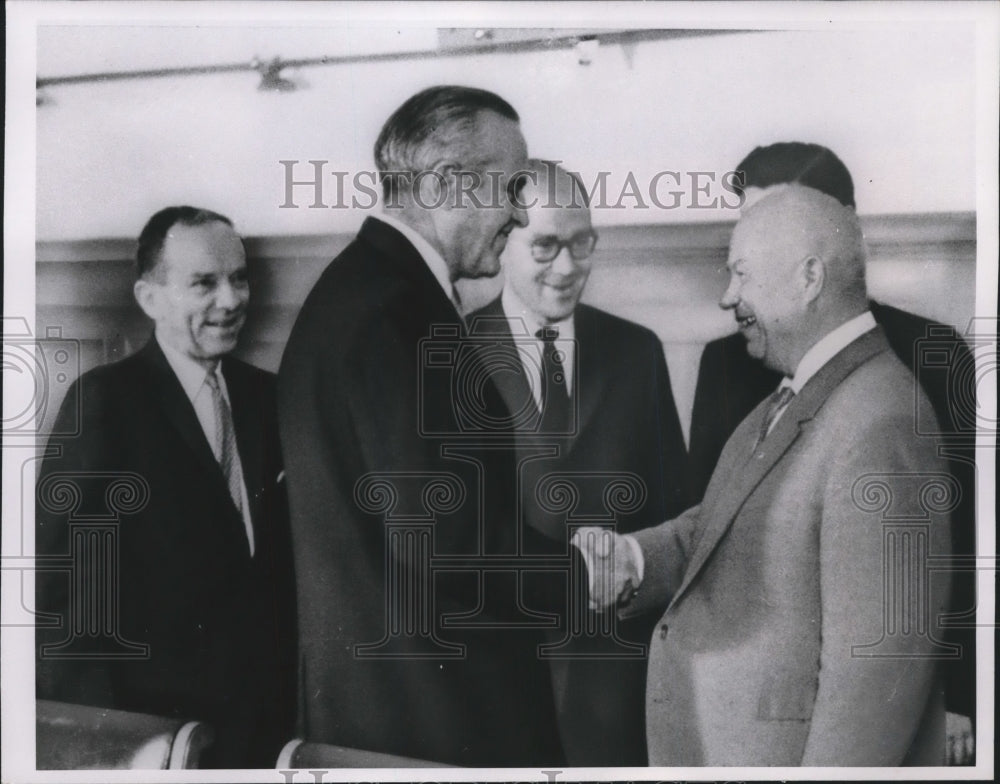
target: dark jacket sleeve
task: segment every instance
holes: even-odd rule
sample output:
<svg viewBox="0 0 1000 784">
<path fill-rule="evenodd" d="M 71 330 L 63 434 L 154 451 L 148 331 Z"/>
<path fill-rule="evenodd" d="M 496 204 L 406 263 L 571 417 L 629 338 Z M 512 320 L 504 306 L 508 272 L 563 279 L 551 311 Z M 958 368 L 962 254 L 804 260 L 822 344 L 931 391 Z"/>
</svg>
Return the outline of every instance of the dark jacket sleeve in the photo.
<svg viewBox="0 0 1000 784">
<path fill-rule="evenodd" d="M 686 509 L 692 501 L 689 456 L 685 446 L 683 434 L 662 345 L 656 336 L 652 335 L 650 350 L 652 354 L 654 407 L 658 448 L 653 459 L 662 478 L 663 496 L 662 516 L 656 523 L 672 518 Z"/>
<path fill-rule="evenodd" d="M 956 508 L 952 511 L 952 551 L 955 556 L 973 556 L 976 551 L 975 487 L 976 482 L 975 447 L 977 416 L 975 357 L 967 342 L 953 328 L 884 304 L 872 302 L 872 313 L 885 331 L 893 351 L 912 372 L 933 408 L 941 432 L 936 435 L 948 472 L 954 479 L 959 491 Z M 946 627 L 946 642 L 960 646 L 962 655 L 956 660 L 943 662 L 942 668 L 946 682 L 946 706 L 949 711 L 976 718 L 976 653 L 974 619 L 976 604 L 976 575 L 973 570 L 953 572 L 950 608 L 951 624 Z"/>
<path fill-rule="evenodd" d="M 723 448 L 735 429 L 760 401 L 776 389 L 780 381 L 780 375 L 769 370 L 747 354 L 744 340 L 741 335 L 735 334 L 706 344 L 699 366 L 690 432 L 690 501 L 695 504 L 702 499 Z"/>
<path fill-rule="evenodd" d="M 70 641 L 74 622 L 71 597 L 71 580 L 87 586 L 93 579 L 85 564 L 70 565 L 71 548 L 69 520 L 72 512 L 101 511 L 90 509 L 79 479 L 58 476 L 69 473 L 78 478 L 86 473 L 108 470 L 107 441 L 111 436 L 107 414 L 112 405 L 105 397 L 99 374 L 92 373 L 73 383 L 64 399 L 53 429 L 54 433 L 73 433 L 77 401 L 83 401 L 78 435 L 50 437 L 36 486 L 36 610 L 36 685 L 38 698 L 83 704 L 113 705 L 111 677 L 101 660 L 67 658 L 62 644 Z"/>
</svg>

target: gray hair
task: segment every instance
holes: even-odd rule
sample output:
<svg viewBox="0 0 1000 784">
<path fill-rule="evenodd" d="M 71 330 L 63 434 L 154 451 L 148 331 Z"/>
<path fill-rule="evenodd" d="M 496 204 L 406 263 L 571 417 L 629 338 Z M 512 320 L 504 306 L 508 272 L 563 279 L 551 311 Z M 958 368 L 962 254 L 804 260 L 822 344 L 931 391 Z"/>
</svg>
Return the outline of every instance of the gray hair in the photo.
<svg viewBox="0 0 1000 784">
<path fill-rule="evenodd" d="M 481 112 L 490 111 L 518 123 L 520 117 L 510 104 L 494 93 L 481 89 L 459 86 L 435 86 L 417 93 L 400 106 L 386 121 L 375 143 L 374 156 L 384 194 L 387 200 L 398 192 L 400 178 L 389 174 L 406 173 L 413 174 L 430 169 L 446 150 L 455 153 L 455 145 L 474 128 Z"/>
</svg>

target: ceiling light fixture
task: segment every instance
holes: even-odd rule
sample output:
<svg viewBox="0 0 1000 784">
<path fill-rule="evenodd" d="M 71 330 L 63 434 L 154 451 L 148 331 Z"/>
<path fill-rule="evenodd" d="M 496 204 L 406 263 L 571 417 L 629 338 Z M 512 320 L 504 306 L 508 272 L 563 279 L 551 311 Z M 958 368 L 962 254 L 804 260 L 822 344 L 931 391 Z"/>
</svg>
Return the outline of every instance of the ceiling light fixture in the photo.
<svg viewBox="0 0 1000 784">
<path fill-rule="evenodd" d="M 277 57 L 267 63 L 256 57 L 251 62 L 251 66 L 261 74 L 261 80 L 257 89 L 261 91 L 276 92 L 288 92 L 295 91 L 299 86 L 293 81 L 281 76 L 281 70 L 288 65 Z"/>
<path fill-rule="evenodd" d="M 595 37 L 585 37 L 578 40 L 574 46 L 577 57 L 578 63 L 583 66 L 587 66 L 592 63 L 600 45 L 599 40 Z"/>
</svg>

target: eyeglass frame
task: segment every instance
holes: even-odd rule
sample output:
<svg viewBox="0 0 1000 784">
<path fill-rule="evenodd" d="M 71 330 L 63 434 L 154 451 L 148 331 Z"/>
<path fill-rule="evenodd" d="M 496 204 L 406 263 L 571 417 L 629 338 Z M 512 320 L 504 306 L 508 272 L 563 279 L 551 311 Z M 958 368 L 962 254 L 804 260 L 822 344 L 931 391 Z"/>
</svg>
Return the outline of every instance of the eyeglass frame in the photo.
<svg viewBox="0 0 1000 784">
<path fill-rule="evenodd" d="M 539 258 L 536 252 L 538 239 L 531 241 L 530 249 L 533 260 L 539 263 L 549 263 L 555 260 L 561 253 L 564 248 L 568 250 L 571 258 L 575 261 L 582 261 L 590 257 L 594 253 L 599 236 L 597 232 L 592 229 L 585 232 L 579 232 L 567 240 L 563 240 L 553 235 L 548 235 L 545 239 L 554 243 L 556 247 L 555 252 L 546 258 Z M 571 246 L 575 242 L 579 241 L 586 236 L 590 241 L 590 249 L 583 255 L 575 255 Z"/>
</svg>

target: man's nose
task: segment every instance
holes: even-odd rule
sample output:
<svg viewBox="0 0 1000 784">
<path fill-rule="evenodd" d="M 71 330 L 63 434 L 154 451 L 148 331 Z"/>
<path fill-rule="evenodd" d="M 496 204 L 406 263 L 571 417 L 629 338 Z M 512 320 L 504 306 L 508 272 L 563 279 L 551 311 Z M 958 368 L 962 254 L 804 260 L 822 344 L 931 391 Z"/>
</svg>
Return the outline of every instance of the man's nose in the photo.
<svg viewBox="0 0 1000 784">
<path fill-rule="evenodd" d="M 230 281 L 222 281 L 216 289 L 215 306 L 221 309 L 233 309 L 240 306 L 245 303 L 248 297 L 246 288 L 242 286 L 234 286 Z"/>
<path fill-rule="evenodd" d="M 734 280 L 731 279 L 719 302 L 719 307 L 725 310 L 731 309 L 736 307 L 740 300 L 739 294 Z"/>
<path fill-rule="evenodd" d="M 559 275 L 568 276 L 574 274 L 576 270 L 576 263 L 572 257 L 568 247 L 563 246 L 560 250 L 558 254 L 551 262 L 551 271 Z"/>
<path fill-rule="evenodd" d="M 510 201 L 512 215 L 511 216 L 511 220 L 521 228 L 526 228 L 529 224 L 529 220 L 526 208 L 521 204 L 519 199 L 515 199 Z"/>
</svg>

